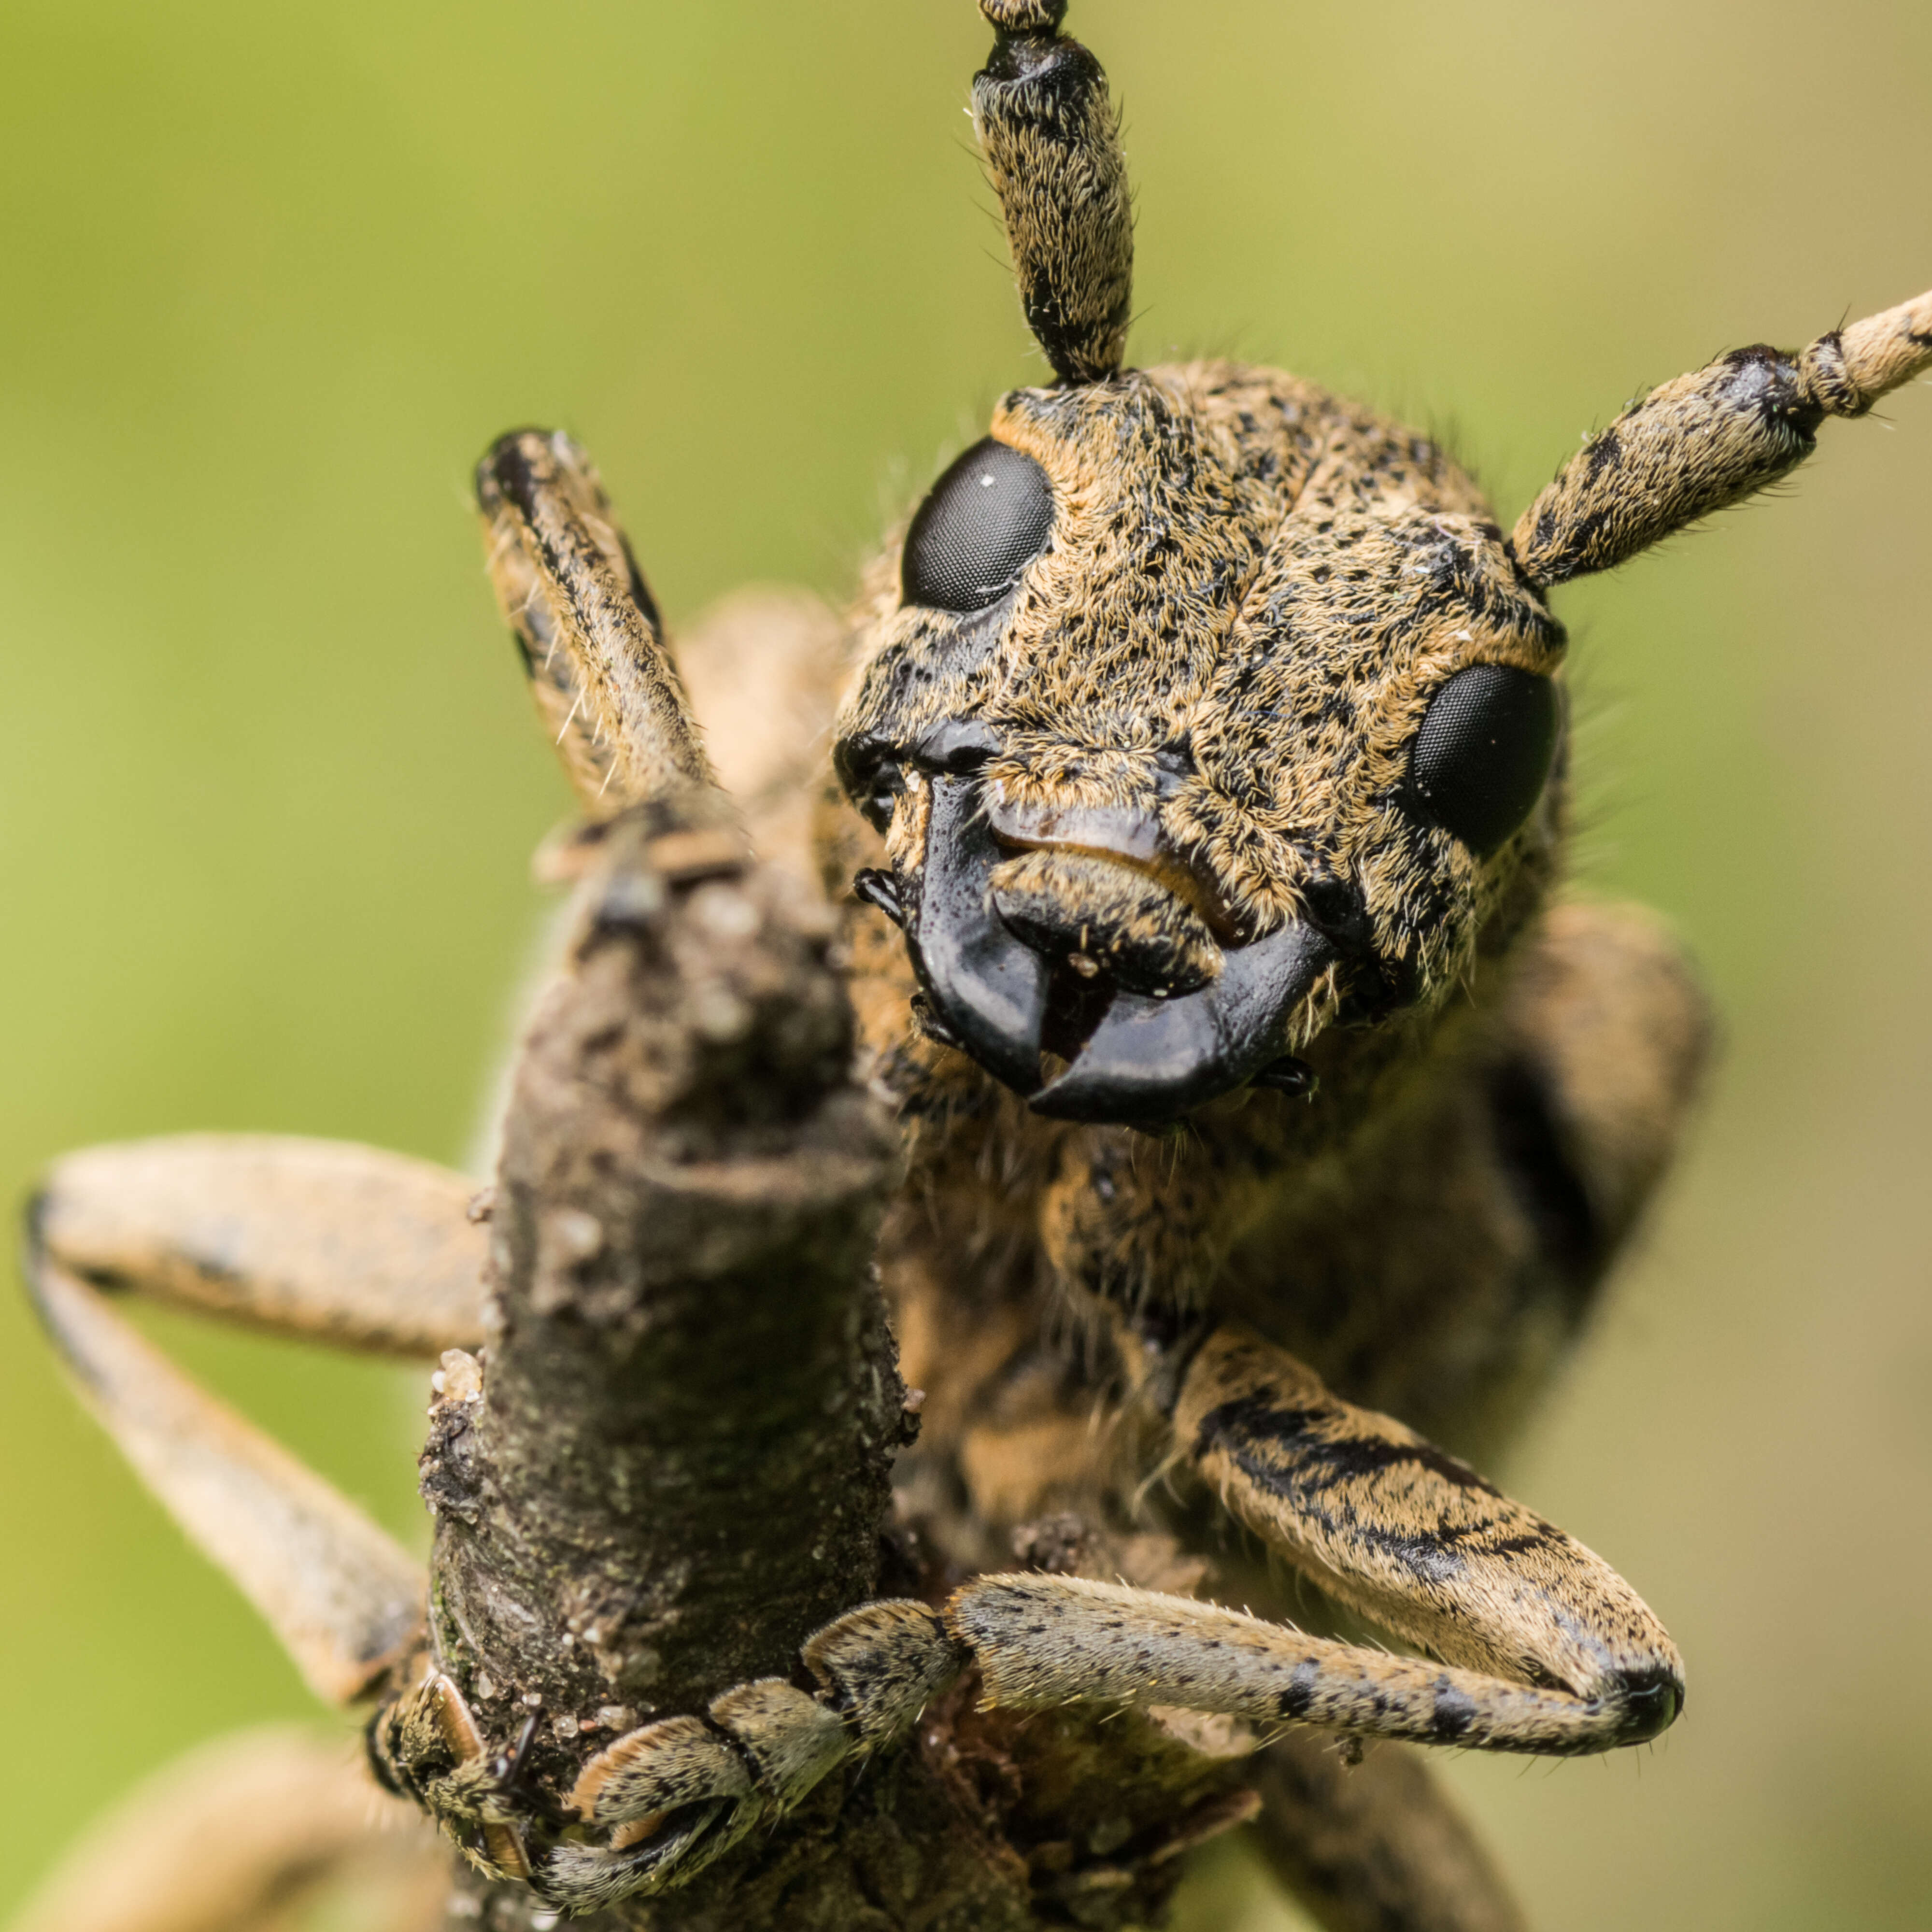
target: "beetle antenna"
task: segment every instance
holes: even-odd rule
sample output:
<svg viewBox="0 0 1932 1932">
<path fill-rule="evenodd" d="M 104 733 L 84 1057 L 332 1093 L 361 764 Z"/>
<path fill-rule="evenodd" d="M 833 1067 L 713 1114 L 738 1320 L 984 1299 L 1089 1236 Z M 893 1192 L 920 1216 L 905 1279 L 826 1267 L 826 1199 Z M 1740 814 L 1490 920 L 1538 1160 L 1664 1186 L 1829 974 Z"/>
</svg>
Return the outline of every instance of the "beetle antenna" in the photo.
<svg viewBox="0 0 1932 1932">
<path fill-rule="evenodd" d="M 1097 381 L 1119 373 L 1124 359 L 1132 299 L 1132 218 L 1118 119 L 1101 65 L 1082 44 L 1058 34 L 1066 0 L 980 0 L 980 10 L 998 34 L 992 52 L 974 82 L 973 114 L 980 144 L 1001 205 L 1027 322 L 1060 379 L 1072 384 Z"/>
<path fill-rule="evenodd" d="M 1738 350 L 1650 392 L 1584 445 L 1522 514 L 1510 541 L 1521 573 L 1539 589 L 1612 567 L 1708 514 L 1772 486 L 1813 451 L 1816 428 L 1827 416 L 1856 417 L 1932 363 L 1932 291 L 1913 301 L 1825 334 L 1796 354 L 1761 345 Z"/>
</svg>

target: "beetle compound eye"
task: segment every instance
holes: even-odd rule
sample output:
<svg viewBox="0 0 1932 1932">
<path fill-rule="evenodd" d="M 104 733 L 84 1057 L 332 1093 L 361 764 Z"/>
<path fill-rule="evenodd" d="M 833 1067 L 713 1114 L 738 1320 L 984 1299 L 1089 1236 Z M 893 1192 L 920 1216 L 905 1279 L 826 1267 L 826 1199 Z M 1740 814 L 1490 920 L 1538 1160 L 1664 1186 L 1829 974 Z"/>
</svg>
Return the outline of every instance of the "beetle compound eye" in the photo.
<svg viewBox="0 0 1932 1932">
<path fill-rule="evenodd" d="M 1447 680 L 1431 700 L 1412 753 L 1409 781 L 1417 801 L 1431 818 L 1481 857 L 1494 852 L 1525 821 L 1543 790 L 1551 767 L 1560 724 L 1558 697 L 1550 679 L 1502 665 L 1476 665 Z"/>
<path fill-rule="evenodd" d="M 914 519 L 904 548 L 901 575 L 906 603 L 962 614 L 981 610 L 998 601 L 1016 582 L 1024 567 L 1044 548 L 1052 528 L 1054 507 L 1051 484 L 1040 464 L 1017 450 L 988 437 L 964 454 L 940 476 Z"/>
</svg>

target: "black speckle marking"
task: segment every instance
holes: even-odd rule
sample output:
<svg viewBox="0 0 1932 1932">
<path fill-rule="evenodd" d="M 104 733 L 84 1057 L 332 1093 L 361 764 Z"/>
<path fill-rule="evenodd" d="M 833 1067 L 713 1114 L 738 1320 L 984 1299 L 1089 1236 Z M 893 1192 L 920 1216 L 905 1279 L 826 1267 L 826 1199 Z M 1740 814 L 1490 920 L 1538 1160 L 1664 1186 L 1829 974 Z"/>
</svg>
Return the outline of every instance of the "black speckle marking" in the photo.
<svg viewBox="0 0 1932 1932">
<path fill-rule="evenodd" d="M 1436 1688 L 1432 1717 L 1431 1736 L 1436 1742 L 1449 1742 L 1466 1735 L 1474 1724 L 1478 1708 L 1474 1698 L 1445 1678 L 1439 1679 Z"/>
<path fill-rule="evenodd" d="M 1284 1496 L 1326 1488 L 1338 1482 L 1400 1467 L 1425 1468 L 1460 1489 L 1499 1497 L 1501 1492 L 1471 1468 L 1430 1443 L 1360 1436 L 1331 1439 L 1316 1432 L 1336 1420 L 1332 1408 L 1278 1408 L 1264 1395 L 1252 1394 L 1217 1406 L 1202 1419 L 1192 1452 L 1198 1460 L 1219 1448 L 1228 1454 L 1259 1486 Z"/>
<path fill-rule="evenodd" d="M 1616 467 L 1622 456 L 1622 442 L 1614 427 L 1604 430 L 1589 446 L 1586 453 L 1587 481 L 1594 484 L 1604 470 Z"/>
<path fill-rule="evenodd" d="M 1298 1720 L 1304 1718 L 1312 1707 L 1320 1675 L 1320 1666 L 1316 1660 L 1310 1658 L 1296 1666 L 1288 1686 L 1280 1693 L 1277 1705 L 1278 1713 L 1283 1719 Z"/>
</svg>

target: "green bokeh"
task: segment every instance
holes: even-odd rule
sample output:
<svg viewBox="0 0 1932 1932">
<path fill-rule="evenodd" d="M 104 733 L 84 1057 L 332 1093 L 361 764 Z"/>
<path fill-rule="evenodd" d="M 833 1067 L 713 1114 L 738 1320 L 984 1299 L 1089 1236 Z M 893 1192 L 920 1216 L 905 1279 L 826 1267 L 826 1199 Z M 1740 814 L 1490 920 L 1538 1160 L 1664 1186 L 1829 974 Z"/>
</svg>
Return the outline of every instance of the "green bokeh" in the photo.
<svg viewBox="0 0 1932 1932">
<path fill-rule="evenodd" d="M 206 1126 L 338 1134 L 460 1160 L 536 921 L 525 854 L 563 806 L 484 588 L 465 500 L 466 466 L 492 434 L 519 421 L 560 423 L 594 450 L 673 617 L 752 578 L 848 590 L 868 536 L 1013 382 L 1036 379 L 960 108 L 986 37 L 967 0 L 408 4 L 16 0 L 0 18 L 0 595 L 9 698 L 0 712 L 0 1005 L 6 1028 L 0 1175 L 11 1198 L 52 1154 L 92 1140 Z M 1516 1458 L 1514 1486 L 1618 1564 L 1666 1618 L 1690 1658 L 1689 1715 L 1654 1750 L 1554 1769 L 1467 1758 L 1448 1767 L 1547 1927 L 1730 1929 L 1924 1924 L 1932 1684 L 1921 1663 L 1932 1591 L 1927 846 L 1932 836 L 1932 407 L 1921 387 L 1849 428 L 1778 500 L 1564 598 L 1586 695 L 1587 876 L 1664 907 L 1702 957 L 1727 1018 L 1728 1068 L 1694 1155 L 1592 1345 Z M 1450 432 L 1509 512 L 1629 392 L 1742 340 L 1796 341 L 1932 283 L 1932 15 L 1916 0 L 1600 0 L 1600 4 L 1090 1 L 1078 15 L 1124 99 L 1140 208 L 1139 359 L 1204 348 L 1276 360 Z M 229 1588 L 181 1543 L 74 1406 L 10 1293 L 0 1322 L 0 1912 L 44 1868 L 77 1820 L 192 1738 L 306 1706 L 295 1676 Z M 398 1527 L 417 1535 L 410 1453 L 420 1380 L 168 1324 L 182 1358 Z M 1224 1862 L 1218 1932 L 1276 1924 Z"/>
</svg>

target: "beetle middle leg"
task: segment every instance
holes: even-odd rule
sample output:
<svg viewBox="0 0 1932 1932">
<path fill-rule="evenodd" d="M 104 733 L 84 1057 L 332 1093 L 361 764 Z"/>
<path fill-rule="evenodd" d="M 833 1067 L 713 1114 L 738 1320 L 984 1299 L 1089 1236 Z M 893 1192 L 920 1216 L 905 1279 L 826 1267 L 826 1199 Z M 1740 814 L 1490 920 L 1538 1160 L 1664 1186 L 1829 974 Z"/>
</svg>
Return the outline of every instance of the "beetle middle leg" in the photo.
<svg viewBox="0 0 1932 1932">
<path fill-rule="evenodd" d="M 422 1641 L 424 1582 L 422 1566 L 358 1509 L 254 1426 L 200 1388 L 119 1316 L 112 1298 L 130 1293 L 275 1332 L 417 1360 L 477 1343 L 482 1334 L 484 1228 L 468 1218 L 473 1184 L 434 1165 L 344 1143 L 212 1134 L 110 1145 L 67 1156 L 49 1170 L 29 1210 L 23 1270 L 34 1305 L 85 1398 L 140 1475 L 193 1540 L 256 1603 L 319 1696 L 350 1703 L 400 1682 Z"/>
<path fill-rule="evenodd" d="M 422 1644 L 424 1587 L 422 1567 L 359 1510 L 259 1430 L 205 1392 L 114 1312 L 104 1295 L 42 1245 L 30 1245 L 25 1271 L 33 1300 L 86 1401 L 142 1479 L 189 1535 L 255 1603 L 320 1696 L 341 1703 L 375 1694 L 395 1678 Z"/>
</svg>

